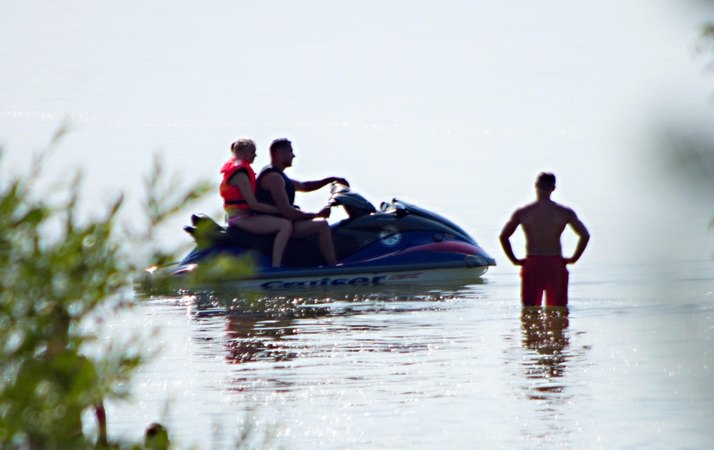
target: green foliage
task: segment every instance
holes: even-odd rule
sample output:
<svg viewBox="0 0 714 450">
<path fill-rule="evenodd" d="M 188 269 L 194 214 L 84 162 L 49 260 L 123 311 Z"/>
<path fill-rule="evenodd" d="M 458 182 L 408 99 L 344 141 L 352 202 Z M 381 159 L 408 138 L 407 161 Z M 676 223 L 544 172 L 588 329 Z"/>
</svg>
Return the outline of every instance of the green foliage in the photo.
<svg viewBox="0 0 714 450">
<path fill-rule="evenodd" d="M 714 23 L 706 23 L 702 26 L 702 30 L 701 34 L 703 38 L 709 38 L 714 37 Z"/>
<path fill-rule="evenodd" d="M 701 44 L 696 47 L 701 52 L 714 53 L 714 22 L 706 22 L 702 27 L 700 38 Z M 714 216 L 709 223 L 709 229 L 714 231 Z"/>
<path fill-rule="evenodd" d="M 198 182 L 187 188 L 179 176 L 175 174 L 169 177 L 166 173 L 161 159 L 157 156 L 154 160 L 153 168 L 145 180 L 145 187 L 147 195 L 145 202 L 145 213 L 149 223 L 139 241 L 142 246 L 155 241 L 155 231 L 169 218 L 184 210 L 186 206 L 201 198 L 212 190 L 213 186 L 206 182 Z M 152 264 L 158 267 L 162 267 L 171 263 L 175 256 L 174 252 L 164 252 L 161 248 L 149 247 L 150 251 L 146 256 Z"/>
<path fill-rule="evenodd" d="M 190 273 L 186 284 L 190 286 L 203 287 L 210 287 L 217 283 L 228 283 L 235 280 L 248 277 L 254 272 L 252 259 L 248 257 L 237 257 L 229 255 L 220 255 L 199 265 Z M 215 286 L 211 289 L 216 290 Z"/>
<path fill-rule="evenodd" d="M 232 254 L 219 254 L 212 257 L 205 258 L 202 262 L 179 276 L 173 275 L 170 269 L 175 265 L 158 262 L 136 279 L 136 287 L 139 293 L 158 295 L 170 295 L 190 288 L 194 292 L 207 292 L 218 293 L 223 290 L 234 291 L 231 287 L 231 282 L 249 277 L 254 274 L 255 262 L 250 256 L 236 256 Z M 209 244 L 227 232 L 212 221 L 202 221 L 196 225 L 193 235 L 200 250 L 207 248 Z M 253 296 L 248 292 L 242 292 L 243 296 L 247 298 Z"/>
<path fill-rule="evenodd" d="M 0 366 L 3 376 L 0 380 L 0 448 L 87 448 L 95 445 L 82 435 L 81 413 L 91 407 L 103 412 L 102 404 L 106 399 L 126 398 L 131 377 L 147 358 L 138 337 L 95 351 L 103 315 L 131 306 L 131 282 L 139 264 L 128 257 L 127 243 L 149 242 L 156 228 L 181 209 L 199 198 L 209 190 L 209 184 L 198 183 L 184 190 L 180 189 L 176 178 L 166 184 L 160 160 L 156 160 L 152 173 L 147 180 L 147 208 L 149 223 L 143 234 L 126 235 L 117 225 L 119 213 L 124 203 L 119 195 L 98 218 L 78 219 L 78 205 L 81 177 L 77 174 L 69 184 L 54 187 L 51 192 L 36 192 L 34 187 L 42 181 L 45 160 L 67 130 L 65 126 L 58 131 L 47 150 L 35 158 L 30 171 L 0 184 Z M 159 264 L 172 256 L 164 252 L 152 261 Z M 130 444 L 115 443 L 111 446 L 125 446 Z"/>
</svg>

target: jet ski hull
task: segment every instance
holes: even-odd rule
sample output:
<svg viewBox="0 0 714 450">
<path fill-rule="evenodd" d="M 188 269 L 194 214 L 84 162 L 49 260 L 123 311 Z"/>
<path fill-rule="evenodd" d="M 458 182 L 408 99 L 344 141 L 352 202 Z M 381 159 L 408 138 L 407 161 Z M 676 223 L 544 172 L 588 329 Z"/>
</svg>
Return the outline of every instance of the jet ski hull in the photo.
<svg viewBox="0 0 714 450">
<path fill-rule="evenodd" d="M 421 285 L 428 286 L 449 285 L 466 285 L 478 282 L 483 274 L 487 271 L 487 267 L 463 268 L 436 269 L 432 268 L 398 271 L 393 270 L 375 272 L 345 273 L 330 275 L 323 273 L 318 273 L 302 276 L 293 273 L 282 276 L 271 276 L 265 273 L 264 276 L 221 283 L 221 289 L 260 291 L 275 291 L 288 290 L 293 291 L 297 289 L 324 290 L 375 287 L 384 287 Z"/>
<path fill-rule="evenodd" d="M 362 197 L 341 186 L 336 193 L 333 186 L 332 204 L 345 206 L 350 218 L 331 226 L 336 252 L 340 263 L 336 266 L 326 266 L 318 250 L 316 237 L 292 241 L 286 250 L 284 261 L 287 267 L 271 268 L 270 255 L 273 237 L 264 235 L 256 236 L 234 228 L 223 228 L 205 216 L 192 216 L 193 227 L 184 228 L 196 239 L 197 247 L 175 267 L 164 269 L 174 281 L 172 285 L 195 291 L 209 291 L 213 289 L 226 289 L 272 291 L 304 289 L 341 289 L 417 285 L 464 285 L 478 283 L 481 276 L 496 262 L 465 231 L 447 219 L 418 207 L 394 199 L 391 204 L 383 204 L 380 212 Z M 197 268 L 218 257 L 226 257 L 230 260 L 244 259 L 251 261 L 254 270 L 248 274 L 202 282 L 191 276 Z M 151 275 L 142 280 L 145 285 L 151 286 Z"/>
<path fill-rule="evenodd" d="M 220 282 L 220 288 L 259 291 L 273 291 L 303 289 L 316 289 L 321 290 L 372 287 L 386 287 L 412 285 L 466 285 L 480 282 L 482 276 L 493 262 L 485 257 L 467 255 L 447 260 L 395 265 L 372 263 L 297 269 L 281 269 L 263 268 L 245 278 Z M 192 266 L 174 270 L 174 275 L 188 274 Z M 196 285 L 194 289 L 209 290 L 216 285 L 212 283 L 205 285 Z"/>
</svg>

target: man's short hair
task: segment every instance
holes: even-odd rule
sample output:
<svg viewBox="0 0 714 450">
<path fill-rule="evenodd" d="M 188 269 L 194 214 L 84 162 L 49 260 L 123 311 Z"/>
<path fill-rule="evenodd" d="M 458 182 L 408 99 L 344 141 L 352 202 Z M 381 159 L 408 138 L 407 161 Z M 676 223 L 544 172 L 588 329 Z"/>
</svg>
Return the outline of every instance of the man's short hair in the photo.
<svg viewBox="0 0 714 450">
<path fill-rule="evenodd" d="M 289 148 L 291 145 L 291 141 L 286 138 L 280 138 L 273 140 L 270 146 L 270 152 L 271 156 L 275 154 L 277 151 L 282 149 Z"/>
<path fill-rule="evenodd" d="M 231 151 L 236 154 L 245 150 L 249 148 L 256 148 L 255 142 L 253 140 L 245 138 L 241 138 L 231 144 Z"/>
<path fill-rule="evenodd" d="M 556 183 L 556 178 L 554 174 L 550 172 L 541 172 L 538 176 L 536 181 L 536 185 L 543 188 L 550 188 L 555 187 Z"/>
</svg>

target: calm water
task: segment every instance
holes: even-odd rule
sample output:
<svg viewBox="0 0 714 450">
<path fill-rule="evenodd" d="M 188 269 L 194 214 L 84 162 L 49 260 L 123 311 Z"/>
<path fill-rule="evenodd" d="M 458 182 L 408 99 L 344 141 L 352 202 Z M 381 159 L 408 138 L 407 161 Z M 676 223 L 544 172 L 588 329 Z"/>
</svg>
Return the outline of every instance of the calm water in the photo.
<svg viewBox="0 0 714 450">
<path fill-rule="evenodd" d="M 265 442 L 264 432 L 272 436 L 267 447 L 302 448 L 599 448 L 710 448 L 714 442 L 714 357 L 711 344 L 714 337 L 714 279 L 711 261 L 691 261 L 666 269 L 645 264 L 622 267 L 604 266 L 574 273 L 569 311 L 521 310 L 518 303 L 518 277 L 513 274 L 488 274 L 483 283 L 456 291 L 359 293 L 350 295 L 263 298 L 250 302 L 190 297 L 146 300 L 132 315 L 112 325 L 118 330 L 155 326 L 163 330 L 155 343 L 165 348 L 160 357 L 138 377 L 135 403 L 110 408 L 111 432 L 135 436 L 158 415 L 167 399 L 171 410 L 165 420 L 175 438 L 185 444 L 228 446 L 247 422 L 254 426 L 253 442 Z"/>
</svg>

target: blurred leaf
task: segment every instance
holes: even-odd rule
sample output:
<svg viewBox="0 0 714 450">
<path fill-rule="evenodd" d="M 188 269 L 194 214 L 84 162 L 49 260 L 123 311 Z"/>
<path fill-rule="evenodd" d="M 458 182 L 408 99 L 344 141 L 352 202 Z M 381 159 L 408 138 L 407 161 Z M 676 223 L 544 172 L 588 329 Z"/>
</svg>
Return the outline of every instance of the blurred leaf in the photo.
<svg viewBox="0 0 714 450">
<path fill-rule="evenodd" d="M 181 177 L 175 174 L 168 179 L 164 171 L 164 166 L 160 156 L 156 155 L 154 161 L 153 169 L 144 181 L 147 194 L 146 207 L 146 213 L 149 218 L 152 227 L 156 227 L 161 222 L 192 204 L 214 188 L 210 183 L 203 181 L 197 181 L 185 188 Z"/>
<path fill-rule="evenodd" d="M 714 35 L 714 23 L 707 23 L 702 26 L 702 31 L 701 33 L 702 37 L 713 37 Z"/>
<path fill-rule="evenodd" d="M 147 242 L 154 229 L 207 192 L 209 184 L 200 182 L 181 190 L 178 181 L 166 182 L 161 162 L 157 159 L 150 177 L 147 210 L 150 214 L 149 228 L 135 235 L 119 233 L 116 222 L 123 203 L 123 195 L 118 195 L 98 218 L 77 217 L 82 175 L 78 172 L 68 183 L 60 182 L 49 192 L 34 192 L 35 181 L 43 176 L 48 156 L 67 132 L 69 126 L 66 122 L 55 134 L 46 150 L 36 155 L 28 173 L 0 183 L 0 370 L 4 376 L 0 379 L 0 448 L 87 448 L 93 445 L 82 435 L 81 415 L 85 409 L 102 405 L 104 399 L 121 399 L 129 396 L 132 376 L 153 354 L 147 352 L 140 336 L 129 336 L 124 342 L 113 342 L 98 348 L 102 314 L 112 314 L 131 305 L 130 292 L 134 275 L 142 263 L 126 257 L 132 252 L 126 248 L 131 242 Z M 153 258 L 163 261 L 174 256 L 164 252 Z M 130 443 L 114 443 L 117 447 L 134 445 Z M 92 327 L 81 326 L 92 322 Z"/>
<path fill-rule="evenodd" d="M 714 193 L 714 136 L 707 130 L 692 125 L 686 126 L 680 126 L 671 124 L 667 126 L 659 126 L 657 136 L 658 152 L 662 160 L 662 176 L 668 176 L 685 186 L 696 187 L 702 187 L 707 191 Z"/>
<path fill-rule="evenodd" d="M 205 260 L 190 273 L 188 282 L 188 286 L 204 286 L 217 284 L 234 281 L 247 278 L 254 274 L 254 261 L 248 256 L 237 257 L 231 254 L 219 254 Z"/>
</svg>

